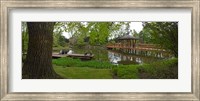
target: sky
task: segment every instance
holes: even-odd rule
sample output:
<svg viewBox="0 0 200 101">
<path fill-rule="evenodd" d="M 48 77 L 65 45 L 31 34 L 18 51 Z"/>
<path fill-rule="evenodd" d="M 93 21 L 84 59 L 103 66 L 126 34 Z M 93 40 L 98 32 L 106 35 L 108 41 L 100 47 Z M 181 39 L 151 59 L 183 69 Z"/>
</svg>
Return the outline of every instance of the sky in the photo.
<svg viewBox="0 0 200 101">
<path fill-rule="evenodd" d="M 131 22 L 130 27 L 131 30 L 136 29 L 134 30 L 138 33 L 143 29 L 142 22 Z"/>
<path fill-rule="evenodd" d="M 131 30 L 136 29 L 134 30 L 138 33 L 143 29 L 142 22 L 131 22 L 130 24 L 130 28 Z M 64 35 L 67 39 L 71 37 L 70 36 L 69 33 L 65 32 L 61 33 L 63 34 L 63 37 Z"/>
</svg>

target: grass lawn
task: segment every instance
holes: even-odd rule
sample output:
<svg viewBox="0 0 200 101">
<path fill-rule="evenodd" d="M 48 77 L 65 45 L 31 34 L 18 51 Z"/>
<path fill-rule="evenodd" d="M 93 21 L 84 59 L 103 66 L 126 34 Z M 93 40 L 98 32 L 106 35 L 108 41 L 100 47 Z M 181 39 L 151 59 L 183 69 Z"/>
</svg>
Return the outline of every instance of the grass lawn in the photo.
<svg viewBox="0 0 200 101">
<path fill-rule="evenodd" d="M 58 74 L 64 78 L 69 79 L 113 79 L 111 78 L 118 79 L 177 79 L 178 77 L 178 59 L 176 58 L 169 59 L 160 61 L 154 62 L 148 64 L 132 65 L 112 65 L 111 63 L 107 62 L 101 62 L 93 60 L 89 61 L 82 61 L 78 59 L 66 58 L 54 59 L 53 60 L 53 65 L 56 72 Z"/>
<path fill-rule="evenodd" d="M 112 79 L 112 74 L 110 69 L 100 69 L 85 67 L 68 67 L 58 66 L 54 65 L 54 69 L 56 72 L 58 74 L 64 78 L 71 79 Z"/>
</svg>

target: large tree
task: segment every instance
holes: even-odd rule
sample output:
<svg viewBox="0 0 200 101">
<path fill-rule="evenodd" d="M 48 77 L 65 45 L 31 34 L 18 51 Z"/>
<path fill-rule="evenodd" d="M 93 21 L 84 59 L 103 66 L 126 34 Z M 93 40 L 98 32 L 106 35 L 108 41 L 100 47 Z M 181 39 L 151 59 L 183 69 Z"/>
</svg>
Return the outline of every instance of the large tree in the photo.
<svg viewBox="0 0 200 101">
<path fill-rule="evenodd" d="M 119 22 L 69 22 L 67 23 L 63 23 L 68 26 L 66 26 L 66 32 L 70 33 L 72 34 L 72 38 L 76 40 L 75 44 L 78 45 L 82 46 L 86 44 L 86 43 L 92 45 L 105 45 L 109 40 L 114 38 L 119 37 L 119 29 L 123 27 L 129 26 L 129 23 Z M 127 30 L 129 30 L 129 27 L 127 27 Z"/>
<path fill-rule="evenodd" d="M 150 42 L 155 43 L 153 44 L 158 44 L 163 48 L 167 50 L 172 52 L 176 58 L 177 56 L 178 58 L 178 22 L 147 22 L 142 24 L 144 25 L 144 33 L 143 32 L 144 36 L 145 34 L 149 34 L 145 36 L 148 37 Z M 147 33 L 145 33 L 145 32 L 149 32 Z"/>
<path fill-rule="evenodd" d="M 26 59 L 22 69 L 23 78 L 30 79 L 50 79 L 59 78 L 59 77 L 55 72 L 52 66 L 52 52 L 53 36 L 54 22 L 27 22 L 29 38 L 28 46 L 28 50 Z"/>
</svg>

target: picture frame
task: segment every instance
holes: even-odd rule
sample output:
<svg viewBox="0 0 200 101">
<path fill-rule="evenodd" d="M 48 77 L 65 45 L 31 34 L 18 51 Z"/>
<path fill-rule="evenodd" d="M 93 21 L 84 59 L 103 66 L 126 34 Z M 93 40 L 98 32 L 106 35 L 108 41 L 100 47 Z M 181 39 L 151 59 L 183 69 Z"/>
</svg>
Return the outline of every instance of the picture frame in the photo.
<svg viewBox="0 0 200 101">
<path fill-rule="evenodd" d="M 200 34 L 199 30 L 200 26 L 200 0 L 177 0 L 171 1 L 159 0 L 155 1 L 151 0 L 130 0 L 125 1 L 119 0 L 114 1 L 112 0 L 99 0 L 101 1 L 95 0 L 84 0 L 86 1 L 78 0 L 39 0 L 41 1 L 35 0 L 1 0 L 1 9 L 0 16 L 1 20 L 0 39 L 0 54 L 1 60 L 0 66 L 1 86 L 0 84 L 1 90 L 1 100 L 86 100 L 86 101 L 90 100 L 94 101 L 95 100 L 149 100 L 174 100 L 172 101 L 180 100 L 184 100 L 199 101 L 200 99 L 199 87 L 200 73 L 199 56 L 200 58 L 200 40 L 199 42 Z M 9 51 L 8 41 L 9 33 L 8 14 L 10 9 L 17 9 L 19 8 L 42 8 L 46 9 L 59 8 L 75 8 L 73 9 L 80 8 L 117 8 L 121 9 L 126 8 L 167 8 L 191 8 L 192 10 L 192 49 L 192 53 L 191 54 L 192 58 L 191 62 L 192 64 L 191 69 L 192 67 L 192 79 L 191 84 L 192 92 L 188 93 L 179 92 L 173 93 L 166 93 L 162 92 L 158 93 L 156 92 L 152 93 L 148 92 L 122 92 L 118 93 L 110 92 L 86 92 L 88 93 L 80 92 L 67 92 L 63 93 L 53 92 L 45 92 L 47 93 L 42 92 L 38 93 L 26 92 L 21 93 L 13 92 L 9 92 L 9 85 L 13 85 L 9 83 L 9 66 L 12 64 L 9 64 L 9 56 L 8 49 Z"/>
</svg>

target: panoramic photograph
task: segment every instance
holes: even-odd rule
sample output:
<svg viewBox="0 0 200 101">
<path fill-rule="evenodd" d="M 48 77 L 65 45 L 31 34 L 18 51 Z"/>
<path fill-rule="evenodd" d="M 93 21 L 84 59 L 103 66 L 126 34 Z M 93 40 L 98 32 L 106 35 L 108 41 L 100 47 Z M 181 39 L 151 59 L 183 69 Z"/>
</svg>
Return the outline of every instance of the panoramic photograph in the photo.
<svg viewBox="0 0 200 101">
<path fill-rule="evenodd" d="M 140 22 L 136 21 L 128 22 L 86 22 L 21 22 L 22 42 L 22 79 L 178 79 L 178 22 Z"/>
</svg>

